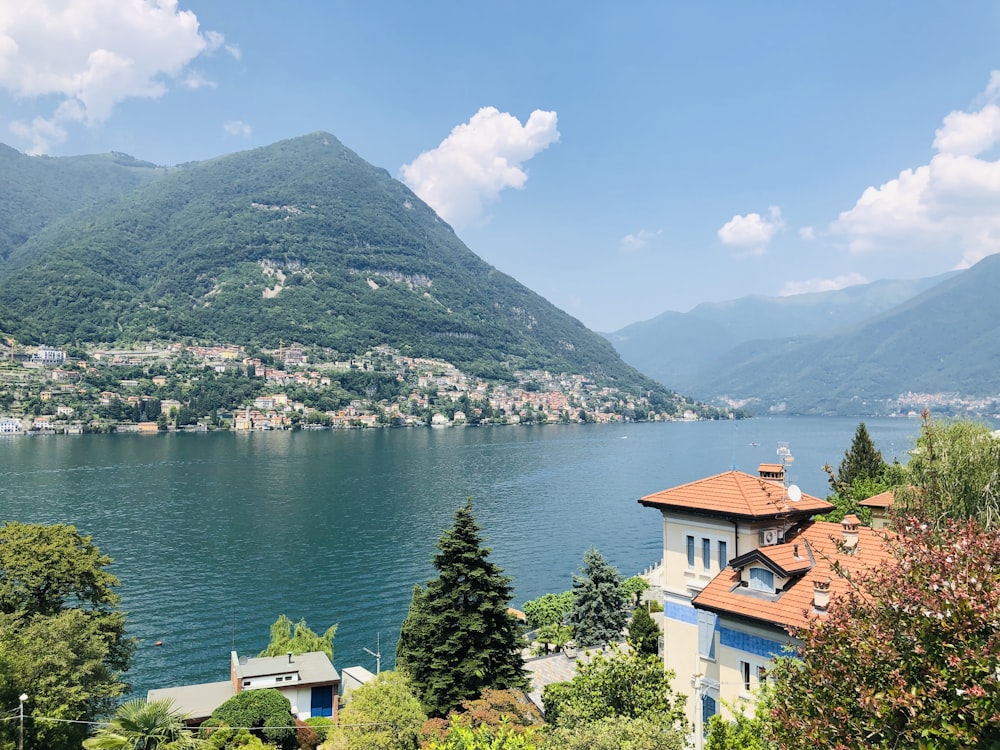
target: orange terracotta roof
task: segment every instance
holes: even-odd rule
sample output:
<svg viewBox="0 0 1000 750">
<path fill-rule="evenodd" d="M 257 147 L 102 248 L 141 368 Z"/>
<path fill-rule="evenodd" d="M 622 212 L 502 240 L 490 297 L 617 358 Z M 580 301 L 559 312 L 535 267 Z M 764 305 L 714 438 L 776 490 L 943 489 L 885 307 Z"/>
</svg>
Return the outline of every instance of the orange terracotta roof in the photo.
<svg viewBox="0 0 1000 750">
<path fill-rule="evenodd" d="M 757 548 L 760 556 L 768 560 L 781 572 L 786 575 L 802 572 L 811 568 L 814 563 L 807 543 L 797 541 Z"/>
<path fill-rule="evenodd" d="M 894 490 L 888 490 L 861 501 L 860 500 L 859 505 L 876 508 L 891 508 L 894 502 Z"/>
<path fill-rule="evenodd" d="M 784 465 L 779 463 L 761 463 L 758 467 L 758 472 L 765 471 L 775 473 L 784 473 Z"/>
<path fill-rule="evenodd" d="M 838 546 L 838 541 L 843 539 L 842 524 L 826 522 L 811 522 L 790 543 L 761 548 L 760 552 L 769 556 L 786 554 L 783 548 L 791 547 L 793 543 L 808 544 L 814 563 L 804 574 L 793 579 L 785 590 L 776 595 L 762 594 L 740 586 L 740 572 L 730 567 L 720 573 L 693 600 L 694 606 L 718 613 L 736 615 L 786 628 L 803 626 L 816 612 L 813 606 L 813 583 L 830 579 L 830 599 L 847 593 L 850 584 L 833 568 L 834 560 L 851 573 L 882 566 L 892 558 L 890 544 L 893 534 L 883 531 L 875 531 L 867 527 L 858 528 L 859 542 L 854 554 L 848 554 Z"/>
<path fill-rule="evenodd" d="M 786 490 L 781 484 L 763 479 L 736 470 L 732 470 L 642 497 L 639 501 L 643 506 L 694 512 L 715 516 L 719 515 L 740 518 L 761 519 L 791 516 L 807 516 L 832 510 L 834 506 L 824 500 L 803 493 L 800 500 L 794 502 L 786 498 Z"/>
</svg>

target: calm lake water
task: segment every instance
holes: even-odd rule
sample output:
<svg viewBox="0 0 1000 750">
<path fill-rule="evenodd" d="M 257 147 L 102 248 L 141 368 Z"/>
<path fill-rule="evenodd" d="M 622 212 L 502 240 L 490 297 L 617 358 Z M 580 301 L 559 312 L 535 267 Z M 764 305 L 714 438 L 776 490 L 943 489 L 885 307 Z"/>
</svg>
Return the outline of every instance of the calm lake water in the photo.
<svg viewBox="0 0 1000 750">
<path fill-rule="evenodd" d="M 470 496 L 493 558 L 514 580 L 516 606 L 543 593 L 567 590 L 586 550 L 593 544 L 628 577 L 657 561 L 661 543 L 660 514 L 637 505 L 640 496 L 735 467 L 753 473 L 758 463 L 774 461 L 777 441 L 788 441 L 796 460 L 789 475 L 807 494 L 826 495 L 825 463 L 837 464 L 850 444 L 858 420 L 834 418 L 776 418 L 721 422 L 349 431 L 28 437 L 0 439 L 0 520 L 73 523 L 112 556 L 132 634 L 141 640 L 130 677 L 137 694 L 154 687 L 227 679 L 229 651 L 253 655 L 267 645 L 269 625 L 281 612 L 320 631 L 336 622 L 335 663 L 338 668 L 359 664 L 374 670 L 374 659 L 365 653 L 380 633 L 384 668 L 391 667 L 400 624 L 406 614 L 413 585 L 431 576 L 435 542 L 458 506 Z M 865 422 L 884 457 L 904 459 L 919 429 L 918 420 L 872 419 Z"/>
</svg>

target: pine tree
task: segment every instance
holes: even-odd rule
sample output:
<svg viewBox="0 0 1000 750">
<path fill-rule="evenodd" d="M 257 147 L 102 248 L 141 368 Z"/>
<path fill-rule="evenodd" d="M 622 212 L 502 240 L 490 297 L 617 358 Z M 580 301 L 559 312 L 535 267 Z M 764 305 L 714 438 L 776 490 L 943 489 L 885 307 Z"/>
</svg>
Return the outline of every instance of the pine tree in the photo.
<svg viewBox="0 0 1000 750">
<path fill-rule="evenodd" d="M 886 469 L 886 464 L 881 453 L 875 446 L 867 430 L 865 423 L 861 421 L 857 428 L 851 445 L 840 464 L 836 475 L 831 474 L 830 478 L 831 488 L 835 491 L 845 492 L 851 488 L 857 478 L 879 479 Z"/>
<path fill-rule="evenodd" d="M 622 578 L 618 570 L 614 567 L 595 549 L 591 548 L 584 555 L 581 575 L 573 576 L 574 605 L 569 619 L 574 628 L 574 638 L 579 646 L 598 646 L 617 642 L 626 623 L 628 600 L 622 588 Z"/>
<path fill-rule="evenodd" d="M 522 688 L 526 686 L 520 652 L 524 644 L 517 621 L 508 613 L 512 592 L 511 579 L 504 575 L 500 567 L 488 561 L 489 549 L 481 546 L 480 528 L 473 516 L 471 501 L 456 511 L 453 527 L 442 534 L 433 563 L 440 574 L 423 587 L 415 586 L 408 616 L 402 626 L 396 654 L 397 668 L 406 672 L 428 713 L 433 716 L 445 716 L 465 700 L 478 697 L 484 688 Z"/>
<path fill-rule="evenodd" d="M 657 655 L 658 651 L 658 641 L 661 634 L 660 629 L 646 609 L 641 607 L 635 611 L 629 624 L 628 634 L 628 640 L 631 646 L 640 653 Z"/>
</svg>

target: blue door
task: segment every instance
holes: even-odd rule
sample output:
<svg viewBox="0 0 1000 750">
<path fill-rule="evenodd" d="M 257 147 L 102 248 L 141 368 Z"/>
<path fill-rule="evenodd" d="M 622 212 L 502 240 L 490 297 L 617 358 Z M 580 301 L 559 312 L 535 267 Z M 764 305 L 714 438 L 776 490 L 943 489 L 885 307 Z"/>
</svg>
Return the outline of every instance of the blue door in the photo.
<svg viewBox="0 0 1000 750">
<path fill-rule="evenodd" d="M 333 690 L 332 686 L 324 686 L 320 687 L 313 687 L 311 691 L 311 696 L 310 715 L 313 717 L 332 717 L 333 711 Z"/>
</svg>

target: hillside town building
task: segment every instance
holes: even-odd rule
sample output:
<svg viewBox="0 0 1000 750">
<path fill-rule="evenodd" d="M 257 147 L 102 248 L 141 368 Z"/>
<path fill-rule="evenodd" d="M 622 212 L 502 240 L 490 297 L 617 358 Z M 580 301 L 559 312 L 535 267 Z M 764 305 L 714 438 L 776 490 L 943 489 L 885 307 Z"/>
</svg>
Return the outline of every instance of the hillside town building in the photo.
<svg viewBox="0 0 1000 750">
<path fill-rule="evenodd" d="M 756 476 L 734 470 L 645 496 L 638 501 L 644 506 L 659 510 L 663 520 L 663 554 L 658 583 L 663 592 L 664 666 L 675 673 L 674 690 L 694 697 L 687 703 L 688 718 L 695 730 L 694 745 L 701 749 L 709 718 L 731 706 L 754 702 L 754 693 L 766 676 L 770 661 L 796 643 L 789 631 L 825 614 L 831 599 L 845 592 L 848 584 L 836 569 L 854 572 L 882 564 L 889 556 L 886 533 L 862 526 L 856 516 L 847 516 L 842 523 L 818 522 L 812 516 L 832 511 L 833 505 L 786 483 L 785 461 L 780 464 L 761 464 Z"/>
</svg>

